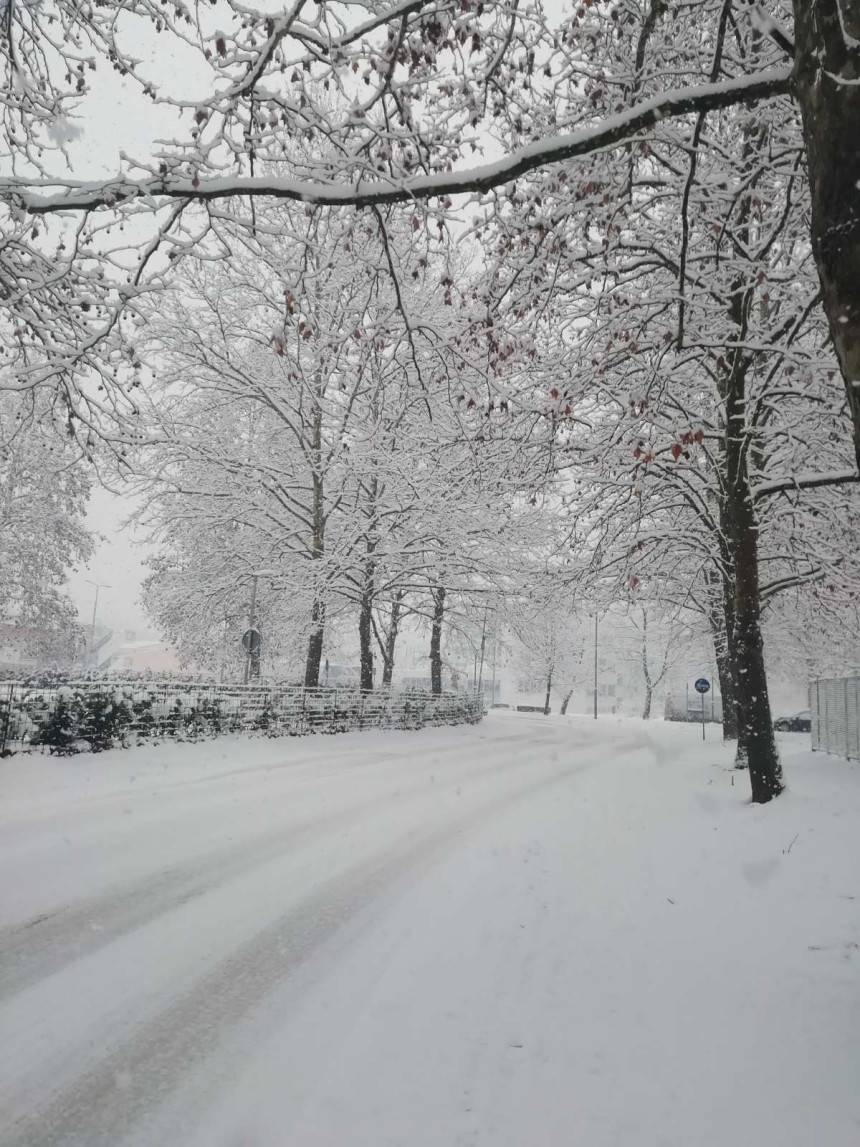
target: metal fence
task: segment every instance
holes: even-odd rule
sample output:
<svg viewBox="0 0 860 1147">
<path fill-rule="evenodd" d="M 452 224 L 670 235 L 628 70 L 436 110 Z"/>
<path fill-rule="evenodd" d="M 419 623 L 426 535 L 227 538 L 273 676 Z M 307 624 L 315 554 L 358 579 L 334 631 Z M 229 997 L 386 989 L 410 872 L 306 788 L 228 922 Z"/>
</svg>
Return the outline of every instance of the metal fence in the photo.
<svg viewBox="0 0 860 1147">
<path fill-rule="evenodd" d="M 0 751 L 4 755 L 29 746 L 60 754 L 99 750 L 158 738 L 191 739 L 231 732 L 257 731 L 271 736 L 342 732 L 373 727 L 415 729 L 423 726 L 480 722 L 484 712 L 480 695 L 447 692 L 437 695 L 418 690 L 361 692 L 357 687 L 308 689 L 294 685 L 231 685 L 154 679 L 150 680 L 94 679 L 10 682 L 0 683 Z"/>
<path fill-rule="evenodd" d="M 860 759 L 860 675 L 842 678 L 817 680 L 810 683 L 809 692 L 812 748 L 854 759 Z"/>
</svg>

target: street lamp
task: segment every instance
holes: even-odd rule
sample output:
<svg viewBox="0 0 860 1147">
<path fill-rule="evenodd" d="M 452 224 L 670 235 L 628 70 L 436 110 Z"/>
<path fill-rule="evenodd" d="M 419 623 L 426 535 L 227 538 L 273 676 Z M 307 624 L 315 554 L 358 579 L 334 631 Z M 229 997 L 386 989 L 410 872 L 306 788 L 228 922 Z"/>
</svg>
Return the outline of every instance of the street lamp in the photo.
<svg viewBox="0 0 860 1147">
<path fill-rule="evenodd" d="M 245 646 L 247 654 L 244 675 L 244 684 L 248 685 L 250 676 L 259 677 L 261 640 L 256 625 L 256 609 L 258 578 L 263 577 L 272 577 L 277 576 L 277 571 L 264 569 L 252 571 L 252 592 L 249 617 L 248 640 Z M 254 636 L 256 633 L 256 645 Z"/>
<path fill-rule="evenodd" d="M 112 588 L 112 585 L 105 583 L 99 583 L 90 579 L 84 579 L 87 583 L 95 587 L 95 593 L 91 629 L 90 654 L 91 667 L 94 667 L 95 657 L 95 631 L 99 593 L 100 588 Z"/>
<path fill-rule="evenodd" d="M 594 682 L 593 691 L 594 719 L 598 720 L 598 614 L 595 612 L 594 625 Z"/>
</svg>

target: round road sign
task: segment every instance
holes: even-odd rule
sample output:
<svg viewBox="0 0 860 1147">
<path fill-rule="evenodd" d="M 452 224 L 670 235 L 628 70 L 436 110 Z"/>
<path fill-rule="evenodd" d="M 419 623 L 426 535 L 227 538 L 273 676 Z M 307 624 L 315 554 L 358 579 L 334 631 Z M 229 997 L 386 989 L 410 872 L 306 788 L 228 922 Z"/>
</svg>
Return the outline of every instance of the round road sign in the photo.
<svg viewBox="0 0 860 1147">
<path fill-rule="evenodd" d="M 710 683 L 706 678 L 700 678 L 695 681 L 694 687 L 698 693 L 705 695 L 711 688 Z"/>
<path fill-rule="evenodd" d="M 241 639 L 242 645 L 247 654 L 254 654 L 259 651 L 261 643 L 261 636 L 259 630 L 252 628 L 245 631 Z"/>
</svg>

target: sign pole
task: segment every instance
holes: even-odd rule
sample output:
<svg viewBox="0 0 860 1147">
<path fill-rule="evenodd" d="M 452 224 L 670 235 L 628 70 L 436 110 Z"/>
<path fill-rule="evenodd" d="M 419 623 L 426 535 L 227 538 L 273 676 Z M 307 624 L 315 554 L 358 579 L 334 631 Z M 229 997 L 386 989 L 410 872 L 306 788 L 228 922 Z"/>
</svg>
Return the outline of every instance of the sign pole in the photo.
<svg viewBox="0 0 860 1147">
<path fill-rule="evenodd" d="M 698 678 L 694 684 L 694 688 L 701 696 L 702 738 L 704 742 L 706 738 L 705 723 L 705 695 L 711 690 L 710 682 L 705 678 Z"/>
</svg>

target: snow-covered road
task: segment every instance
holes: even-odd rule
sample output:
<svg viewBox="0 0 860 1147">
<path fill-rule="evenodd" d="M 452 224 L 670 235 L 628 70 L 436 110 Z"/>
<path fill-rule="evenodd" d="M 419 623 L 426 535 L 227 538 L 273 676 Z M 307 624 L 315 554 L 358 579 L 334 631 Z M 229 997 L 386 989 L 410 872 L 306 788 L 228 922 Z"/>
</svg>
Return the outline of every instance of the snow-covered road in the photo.
<svg viewBox="0 0 860 1147">
<path fill-rule="evenodd" d="M 701 746 L 695 729 L 496 715 L 478 727 L 279 741 L 236 739 L 57 761 L 41 758 L 4 763 L 0 820 L 0 1143 L 14 1145 L 249 1147 L 503 1147 L 583 1143 L 591 1147 L 855 1145 L 860 1139 L 857 860 L 858 769 L 831 761 L 820 804 L 791 793 L 766 809 L 751 809 L 727 772 L 721 745 Z"/>
</svg>

